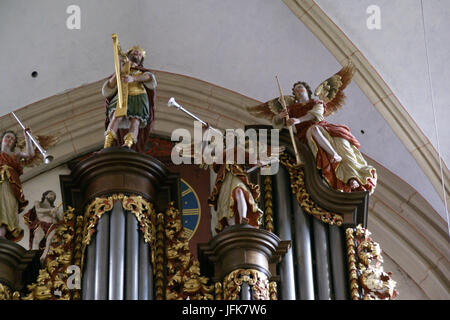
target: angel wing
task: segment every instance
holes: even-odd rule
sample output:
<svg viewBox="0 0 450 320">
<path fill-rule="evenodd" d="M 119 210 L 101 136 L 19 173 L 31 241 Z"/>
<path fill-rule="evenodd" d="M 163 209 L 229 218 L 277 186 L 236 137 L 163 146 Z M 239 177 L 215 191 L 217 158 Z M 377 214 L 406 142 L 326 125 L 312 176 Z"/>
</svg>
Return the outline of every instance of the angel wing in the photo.
<svg viewBox="0 0 450 320">
<path fill-rule="evenodd" d="M 281 103 L 281 98 L 275 98 L 265 103 L 261 104 L 255 106 L 247 107 L 247 111 L 253 116 L 261 118 L 265 118 L 271 121 L 273 117 L 282 111 L 283 107 Z M 295 97 L 290 95 L 285 95 L 283 96 L 287 106 L 291 105 L 295 101 Z"/>
<path fill-rule="evenodd" d="M 327 116 L 332 114 L 341 108 L 343 105 L 346 97 L 343 91 L 351 81 L 355 70 L 353 64 L 350 62 L 345 66 L 338 72 L 331 77 L 324 81 L 318 86 L 314 92 L 314 94 L 324 101 L 327 107 L 324 116 Z"/>
<path fill-rule="evenodd" d="M 59 141 L 59 137 L 55 136 L 40 135 L 36 135 L 35 138 L 38 142 L 41 147 L 45 150 L 53 146 Z M 38 165 L 42 163 L 43 161 L 42 155 L 36 147 L 34 148 L 35 154 L 32 158 L 25 160 L 21 161 L 22 166 L 27 167 L 33 167 Z M 23 139 L 19 140 L 17 146 L 21 149 L 23 149 L 25 145 L 25 141 L 26 140 Z"/>
</svg>

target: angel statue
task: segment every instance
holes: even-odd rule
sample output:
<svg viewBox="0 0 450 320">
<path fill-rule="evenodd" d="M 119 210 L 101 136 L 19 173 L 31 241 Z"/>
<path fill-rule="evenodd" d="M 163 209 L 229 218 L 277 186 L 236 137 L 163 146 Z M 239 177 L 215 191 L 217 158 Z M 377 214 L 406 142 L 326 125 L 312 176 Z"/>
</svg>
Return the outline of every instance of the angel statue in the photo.
<svg viewBox="0 0 450 320">
<path fill-rule="evenodd" d="M 298 82 L 294 84 L 292 90 L 294 96 L 282 96 L 278 99 L 274 99 L 262 104 L 248 108 L 249 113 L 259 117 L 270 119 L 275 128 L 295 126 L 297 136 L 301 142 L 307 144 L 315 157 L 317 167 L 321 172 L 322 176 L 333 189 L 345 192 L 366 191 L 373 193 L 376 185 L 377 177 L 375 168 L 367 164 L 359 149 L 360 145 L 347 126 L 332 124 L 324 119 L 341 108 L 345 99 L 344 90 L 351 81 L 354 73 L 354 66 L 350 63 L 331 77 L 320 84 L 314 92 L 319 99 L 312 98 L 312 92 L 309 85 L 305 82 Z M 284 111 L 280 100 L 284 98 L 287 107 Z"/>
<path fill-rule="evenodd" d="M 223 152 L 223 160 L 212 163 L 212 168 L 217 174 L 213 190 L 208 200 L 208 204 L 214 208 L 216 215 L 213 220 L 215 224 L 214 228 L 217 233 L 221 232 L 225 227 L 237 224 L 248 224 L 256 228 L 261 224 L 260 220 L 263 212 L 258 208 L 257 202 L 260 195 L 259 186 L 250 182 L 245 167 L 261 165 L 259 161 L 255 165 L 249 164 L 249 152 L 246 150 L 237 150 L 241 147 L 239 147 L 229 148 Z M 246 164 L 238 164 L 237 161 L 227 161 L 227 159 L 238 159 L 237 154 L 239 151 L 243 151 L 245 155 Z"/>
<path fill-rule="evenodd" d="M 42 155 L 34 149 L 30 137 L 25 133 L 30 132 L 30 128 L 24 128 L 25 141 L 19 141 L 15 132 L 9 130 L 4 132 L 1 137 L 0 150 L 0 238 L 4 238 L 16 242 L 21 240 L 24 232 L 19 225 L 18 215 L 28 204 L 24 197 L 20 176 L 23 172 L 23 166 L 32 167 L 42 162 Z M 57 142 L 53 136 L 36 136 L 40 144 L 43 148 L 47 148 Z M 19 150 L 23 148 L 23 152 Z"/>
</svg>

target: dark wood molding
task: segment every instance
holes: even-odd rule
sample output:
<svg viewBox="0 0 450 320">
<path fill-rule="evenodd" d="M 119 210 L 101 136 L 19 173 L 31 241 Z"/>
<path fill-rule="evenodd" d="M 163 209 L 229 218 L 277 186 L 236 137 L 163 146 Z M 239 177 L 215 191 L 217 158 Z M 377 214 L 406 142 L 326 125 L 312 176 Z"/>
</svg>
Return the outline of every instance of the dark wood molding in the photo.
<svg viewBox="0 0 450 320">
<path fill-rule="evenodd" d="M 198 249 L 199 259 L 203 275 L 211 277 L 214 282 L 222 281 L 224 277 L 234 270 L 239 269 L 255 269 L 266 274 L 270 281 L 277 281 L 280 279 L 276 274 L 276 265 L 279 263 L 290 247 L 292 241 L 281 241 L 280 238 L 273 233 L 262 229 L 257 229 L 246 224 L 240 224 L 226 228 L 207 243 L 199 244 Z"/>
</svg>

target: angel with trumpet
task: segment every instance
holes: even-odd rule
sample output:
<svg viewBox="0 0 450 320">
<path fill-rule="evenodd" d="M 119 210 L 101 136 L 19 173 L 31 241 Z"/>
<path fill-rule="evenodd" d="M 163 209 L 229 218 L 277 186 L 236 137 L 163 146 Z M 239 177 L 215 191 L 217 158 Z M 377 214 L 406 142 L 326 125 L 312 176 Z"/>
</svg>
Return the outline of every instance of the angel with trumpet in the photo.
<svg viewBox="0 0 450 320">
<path fill-rule="evenodd" d="M 56 138 L 49 136 L 36 136 L 40 144 L 35 143 L 36 149 L 34 148 L 32 142 L 36 140 L 31 134 L 30 129 L 23 127 L 25 140 L 20 141 L 14 131 L 9 130 L 4 132 L 1 137 L 0 146 L 0 238 L 4 238 L 16 242 L 20 241 L 23 236 L 23 229 L 20 228 L 19 223 L 18 214 L 27 206 L 28 202 L 24 196 L 20 179 L 23 172 L 23 167 L 33 167 L 43 162 L 43 156 L 37 149 L 42 150 L 56 143 Z"/>
<path fill-rule="evenodd" d="M 354 66 L 350 62 L 338 72 L 320 84 L 313 93 L 320 99 L 314 99 L 309 84 L 301 81 L 294 84 L 292 90 L 293 95 L 282 96 L 278 99 L 274 99 L 260 105 L 249 107 L 248 111 L 253 115 L 270 119 L 275 128 L 290 127 L 295 126 L 297 138 L 309 146 L 316 160 L 316 167 L 320 170 L 323 177 L 333 189 L 345 192 L 364 191 L 373 192 L 376 186 L 377 176 L 375 168 L 367 164 L 359 149 L 360 145 L 347 126 L 328 123 L 324 118 L 341 109 L 345 99 L 344 90 L 351 81 L 354 73 Z M 288 107 L 283 109 L 283 103 Z"/>
</svg>

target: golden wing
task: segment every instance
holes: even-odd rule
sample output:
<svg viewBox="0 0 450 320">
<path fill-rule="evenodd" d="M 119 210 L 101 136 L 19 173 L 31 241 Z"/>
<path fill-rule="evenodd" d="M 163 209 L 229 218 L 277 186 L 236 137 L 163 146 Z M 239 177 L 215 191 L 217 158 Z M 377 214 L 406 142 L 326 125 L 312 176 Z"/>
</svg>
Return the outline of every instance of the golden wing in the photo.
<svg viewBox="0 0 450 320">
<path fill-rule="evenodd" d="M 55 136 L 37 135 L 35 138 L 43 149 L 47 151 L 47 149 L 53 146 L 59 141 L 59 137 Z M 32 158 L 28 159 L 22 161 L 22 165 L 25 167 L 33 167 L 38 165 L 42 163 L 43 161 L 42 155 L 35 145 L 34 148 L 35 154 Z M 23 145 L 22 149 L 25 145 L 24 140 L 22 140 L 21 143 Z"/>
<path fill-rule="evenodd" d="M 247 107 L 247 111 L 252 115 L 256 117 L 263 118 L 267 119 L 271 121 L 273 117 L 282 111 L 283 109 L 280 98 L 275 98 L 265 103 L 261 104 L 255 106 Z M 295 97 L 289 95 L 285 95 L 284 98 L 287 106 L 291 105 L 295 101 Z"/>
<path fill-rule="evenodd" d="M 317 96 L 323 101 L 324 101 L 327 107 L 324 116 L 327 116 L 332 114 L 341 108 L 343 105 L 346 97 L 343 91 L 351 81 L 355 70 L 353 64 L 350 62 L 345 66 L 338 72 L 328 79 L 322 82 L 316 89 L 314 93 Z"/>
</svg>

